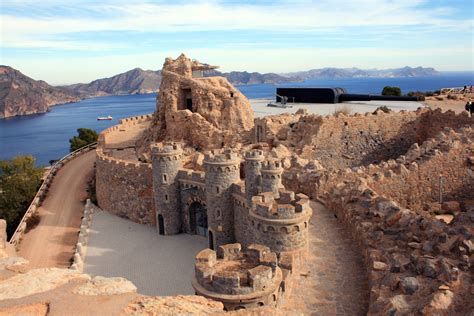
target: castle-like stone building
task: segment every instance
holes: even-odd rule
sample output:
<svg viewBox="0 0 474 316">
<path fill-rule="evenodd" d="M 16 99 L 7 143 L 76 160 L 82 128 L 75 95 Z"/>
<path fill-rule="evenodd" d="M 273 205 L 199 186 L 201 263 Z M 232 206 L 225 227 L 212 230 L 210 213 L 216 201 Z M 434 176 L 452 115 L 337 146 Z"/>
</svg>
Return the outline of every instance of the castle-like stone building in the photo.
<svg viewBox="0 0 474 316">
<path fill-rule="evenodd" d="M 282 167 L 278 160 L 265 158 L 261 150 L 253 150 L 246 152 L 241 173 L 241 159 L 234 153 L 229 150 L 216 150 L 207 155 L 204 160 L 204 172 L 182 168 L 183 150 L 178 143 L 160 143 L 152 145 L 152 157 L 153 187 L 157 227 L 160 234 L 169 235 L 181 233 L 197 234 L 208 237 L 210 249 L 217 249 L 221 245 L 237 242 L 245 246 L 255 243 L 263 244 L 278 253 L 305 249 L 308 224 L 311 213 L 307 196 L 284 190 L 281 181 Z"/>
</svg>

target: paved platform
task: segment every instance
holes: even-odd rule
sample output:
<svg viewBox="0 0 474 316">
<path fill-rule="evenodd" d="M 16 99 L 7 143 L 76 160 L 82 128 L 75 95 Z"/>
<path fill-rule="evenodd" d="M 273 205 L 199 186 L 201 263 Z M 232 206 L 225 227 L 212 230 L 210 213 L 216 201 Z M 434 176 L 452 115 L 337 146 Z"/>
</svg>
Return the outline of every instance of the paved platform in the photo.
<svg viewBox="0 0 474 316">
<path fill-rule="evenodd" d="M 303 108 L 308 110 L 309 114 L 330 115 L 342 108 L 347 108 L 351 110 L 351 113 L 358 113 L 362 114 L 368 112 L 372 112 L 381 106 L 386 106 L 396 112 L 403 110 L 407 110 L 414 111 L 419 107 L 423 107 L 427 106 L 423 102 L 405 101 L 354 101 L 334 104 L 322 103 L 314 104 L 316 103 L 292 103 L 293 108 L 285 108 L 269 107 L 266 105 L 270 102 L 275 102 L 275 99 L 251 99 L 250 102 L 256 117 L 262 117 L 270 115 L 276 115 L 286 113 L 294 113 L 298 110 Z"/>
<path fill-rule="evenodd" d="M 138 224 L 103 211 L 93 214 L 88 247 L 85 261 L 84 272 L 94 276 L 99 275 L 109 277 L 123 277 L 133 282 L 137 286 L 139 294 L 167 296 L 165 295 L 195 294 L 191 284 L 191 278 L 194 272 L 194 257 L 201 250 L 207 247 L 207 239 L 201 236 L 184 234 L 169 236 L 159 235 L 154 227 Z"/>
</svg>

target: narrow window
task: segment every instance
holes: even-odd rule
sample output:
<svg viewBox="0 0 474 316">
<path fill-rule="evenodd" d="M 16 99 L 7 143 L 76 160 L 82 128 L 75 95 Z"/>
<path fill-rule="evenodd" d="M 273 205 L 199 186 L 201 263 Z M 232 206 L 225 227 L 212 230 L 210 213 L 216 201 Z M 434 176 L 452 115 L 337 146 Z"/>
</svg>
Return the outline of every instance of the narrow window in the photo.
<svg viewBox="0 0 474 316">
<path fill-rule="evenodd" d="M 216 193 L 219 194 L 220 193 L 220 189 L 217 185 L 216 189 Z"/>
<path fill-rule="evenodd" d="M 165 201 L 168 201 L 168 194 L 165 194 Z"/>
<path fill-rule="evenodd" d="M 167 183 L 167 176 L 165 173 L 163 176 L 163 183 Z"/>
<path fill-rule="evenodd" d="M 216 212 L 217 219 L 219 219 L 220 220 L 222 215 L 221 212 L 222 211 L 218 209 Z"/>
</svg>

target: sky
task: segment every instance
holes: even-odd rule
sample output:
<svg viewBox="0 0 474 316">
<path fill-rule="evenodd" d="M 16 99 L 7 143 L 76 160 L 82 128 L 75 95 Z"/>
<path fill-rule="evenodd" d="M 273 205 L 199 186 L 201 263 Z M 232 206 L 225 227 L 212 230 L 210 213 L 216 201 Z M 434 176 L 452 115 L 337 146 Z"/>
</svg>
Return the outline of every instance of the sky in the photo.
<svg viewBox="0 0 474 316">
<path fill-rule="evenodd" d="M 223 1 L 162 1 L 106 0 L 96 1 L 82 0 L 1 0 L 0 7 L 1 44 L 0 49 L 0 64 L 12 66 L 35 79 L 41 79 L 53 84 L 66 84 L 90 81 L 124 72 L 137 67 L 154 70 L 161 69 L 165 57 L 176 57 L 181 53 L 205 63 L 220 65 L 222 71 L 290 72 L 326 67 L 358 67 L 363 69 L 411 66 L 433 67 L 442 71 L 474 71 L 473 38 L 474 0 L 369 0 Z"/>
</svg>

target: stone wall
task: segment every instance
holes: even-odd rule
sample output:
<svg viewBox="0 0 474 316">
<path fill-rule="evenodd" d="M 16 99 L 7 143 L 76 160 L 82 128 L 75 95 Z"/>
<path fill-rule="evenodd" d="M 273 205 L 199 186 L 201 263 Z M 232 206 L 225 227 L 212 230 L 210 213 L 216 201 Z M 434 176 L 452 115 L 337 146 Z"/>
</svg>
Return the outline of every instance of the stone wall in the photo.
<svg viewBox="0 0 474 316">
<path fill-rule="evenodd" d="M 101 148 L 97 148 L 96 168 L 96 191 L 98 204 L 101 209 L 121 217 L 126 218 L 138 223 L 152 225 L 156 225 L 155 216 L 155 209 L 153 197 L 152 180 L 152 169 L 151 164 L 127 161 L 110 157 L 105 154 Z"/>
<path fill-rule="evenodd" d="M 421 211 L 426 204 L 440 201 L 440 182 L 441 184 L 441 198 L 445 200 L 474 199 L 474 169 L 469 159 L 474 156 L 474 146 L 468 144 L 474 139 L 474 133 L 469 129 L 461 129 L 458 133 L 449 128 L 437 135 L 436 139 L 431 139 L 419 146 L 415 145 L 401 160 L 402 164 L 396 166 L 394 171 L 388 165 L 374 173 L 373 184 L 368 184 L 382 194 L 396 201 L 402 206 Z"/>
<path fill-rule="evenodd" d="M 73 258 L 73 262 L 70 269 L 80 271 L 78 272 L 83 272 L 84 265 L 84 261 L 86 256 L 87 248 L 89 237 L 89 232 L 93 213 L 94 213 L 100 210 L 88 199 L 87 200 L 85 206 L 78 238 L 76 245 L 76 249 Z"/>
<path fill-rule="evenodd" d="M 385 160 L 394 159 L 403 154 L 415 143 L 420 144 L 427 139 L 434 136 L 446 127 L 457 128 L 474 123 L 474 119 L 464 113 L 457 115 L 451 111 L 420 109 L 415 112 L 402 111 L 394 113 L 385 113 L 379 110 L 375 113 L 357 114 L 350 116 L 340 114 L 336 116 L 331 115 L 323 117 L 316 115 L 308 115 L 303 112 L 293 116 L 289 115 L 272 116 L 256 119 L 256 126 L 261 126 L 264 134 L 263 141 L 267 141 L 274 146 L 281 144 L 294 149 L 301 158 L 310 159 L 316 159 L 327 169 L 334 168 L 338 169 L 375 164 Z"/>
</svg>

